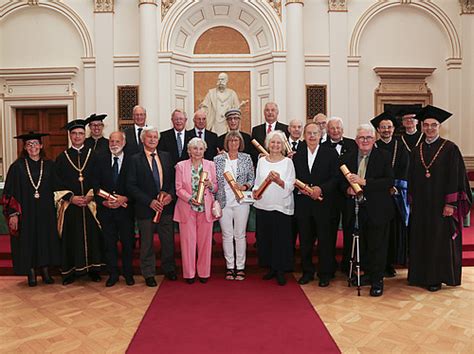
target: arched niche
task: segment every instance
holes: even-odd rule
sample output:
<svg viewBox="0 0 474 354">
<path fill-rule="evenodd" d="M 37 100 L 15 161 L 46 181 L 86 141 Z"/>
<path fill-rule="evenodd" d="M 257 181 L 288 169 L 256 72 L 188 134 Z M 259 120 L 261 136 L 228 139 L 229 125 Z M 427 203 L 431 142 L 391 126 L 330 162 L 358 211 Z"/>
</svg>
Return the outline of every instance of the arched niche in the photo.
<svg viewBox="0 0 474 354">
<path fill-rule="evenodd" d="M 196 41 L 193 52 L 195 54 L 250 54 L 250 48 L 246 39 L 240 32 L 230 27 L 224 26 L 216 26 L 205 31 Z"/>
</svg>

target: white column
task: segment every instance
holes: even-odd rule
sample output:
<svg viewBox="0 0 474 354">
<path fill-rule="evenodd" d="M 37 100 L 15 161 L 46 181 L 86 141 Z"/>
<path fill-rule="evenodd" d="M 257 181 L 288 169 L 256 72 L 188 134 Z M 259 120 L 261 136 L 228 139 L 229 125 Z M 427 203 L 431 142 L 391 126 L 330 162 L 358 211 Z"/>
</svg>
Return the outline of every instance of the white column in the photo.
<svg viewBox="0 0 474 354">
<path fill-rule="evenodd" d="M 159 12 L 158 13 L 156 0 L 139 0 L 139 20 L 140 26 L 139 30 L 140 70 L 139 104 L 145 108 L 147 112 L 147 121 L 148 125 L 159 126 L 159 98 L 158 89 L 159 85 L 158 64 L 158 58 L 157 54 L 158 48 L 158 29 L 157 24 Z"/>
<path fill-rule="evenodd" d="M 114 68 L 113 58 L 114 56 L 114 17 L 113 12 L 94 12 L 94 33 L 96 60 L 95 75 L 95 93 L 96 97 L 94 110 L 86 110 L 85 116 L 95 112 L 99 114 L 104 112 L 108 117 L 104 122 L 105 126 L 104 133 L 105 137 L 118 128 L 118 123 L 115 112 L 115 91 Z M 85 105 L 88 107 L 91 105 Z"/>
<path fill-rule="evenodd" d="M 348 54 L 347 15 L 347 11 L 329 11 L 329 17 L 330 71 L 329 98 L 330 96 L 329 116 L 340 116 L 346 123 L 348 120 L 348 95 L 349 91 L 348 82 L 348 64 L 347 60 Z"/>
<path fill-rule="evenodd" d="M 360 57 L 347 57 L 347 64 L 348 68 L 347 70 L 348 78 L 347 82 L 348 91 L 347 95 L 348 99 L 348 107 L 352 107 L 347 113 L 347 115 L 341 117 L 344 121 L 344 135 L 352 137 L 356 135 L 356 129 L 360 123 L 359 112 L 359 65 Z"/>
<path fill-rule="evenodd" d="M 461 80 L 462 89 L 461 90 L 461 100 L 462 104 L 461 109 L 461 114 L 458 118 L 462 123 L 462 132 L 460 146 L 462 154 L 465 155 L 474 156 L 474 139 L 471 138 L 474 134 L 474 125 L 472 117 L 474 117 L 474 101 L 472 98 L 472 94 L 474 91 L 474 14 L 470 13 L 460 15 L 461 25 L 461 41 L 463 44 L 463 60 Z"/>
<path fill-rule="evenodd" d="M 304 0 L 286 0 L 286 46 L 287 50 L 286 67 L 286 120 L 288 121 L 294 118 L 298 118 L 305 121 L 306 117 L 306 102 L 305 81 L 304 72 L 305 68 L 303 34 L 303 14 Z"/>
<path fill-rule="evenodd" d="M 463 118 L 461 106 L 462 100 L 462 94 L 461 90 L 462 86 L 461 65 L 462 59 L 447 59 L 448 85 L 448 105 L 447 110 L 453 113 L 453 118 L 447 121 L 448 124 L 443 124 L 448 130 L 448 135 L 449 139 L 462 146 L 461 135 L 461 130 L 467 127 L 463 127 L 462 120 Z"/>
</svg>

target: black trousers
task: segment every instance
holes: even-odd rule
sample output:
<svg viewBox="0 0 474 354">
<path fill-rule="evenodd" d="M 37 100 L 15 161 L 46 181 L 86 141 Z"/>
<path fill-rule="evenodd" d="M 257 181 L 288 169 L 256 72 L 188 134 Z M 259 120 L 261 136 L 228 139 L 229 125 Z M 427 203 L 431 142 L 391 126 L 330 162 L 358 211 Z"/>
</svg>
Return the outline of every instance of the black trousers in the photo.
<svg viewBox="0 0 474 354">
<path fill-rule="evenodd" d="M 117 242 L 120 241 L 122 246 L 122 271 L 124 276 L 133 276 L 132 261 L 132 257 L 134 237 L 132 230 L 133 230 L 133 219 L 126 209 L 118 209 L 108 210 L 104 213 L 99 214 L 104 239 L 105 257 L 108 272 L 110 276 L 119 276 L 118 257 Z"/>
<path fill-rule="evenodd" d="M 264 267 L 268 267 L 275 271 L 279 271 L 284 272 L 293 270 L 294 257 L 292 235 L 291 222 L 292 216 L 284 214 L 278 211 L 267 211 L 256 208 L 256 235 L 258 247 L 257 250 L 259 266 Z"/>
<path fill-rule="evenodd" d="M 174 243 L 174 235 L 172 215 L 162 214 L 159 224 L 154 224 L 151 219 L 138 219 L 137 221 L 141 236 L 140 251 L 140 266 L 142 274 L 145 278 L 151 277 L 156 274 L 156 258 L 153 241 L 154 234 L 155 230 L 159 235 L 161 246 L 161 267 L 164 274 L 168 273 L 176 270 Z"/>
<path fill-rule="evenodd" d="M 313 213 L 303 216 L 297 216 L 298 227 L 300 234 L 300 246 L 302 269 L 303 273 L 307 273 L 314 274 L 316 270 L 312 259 L 313 257 L 313 252 L 316 240 L 318 241 L 318 251 L 319 265 L 318 274 L 320 279 L 329 280 L 334 274 L 336 266 L 334 261 L 335 257 L 335 239 L 336 235 L 330 233 L 330 224 L 328 219 L 317 215 L 314 211 Z"/>
</svg>

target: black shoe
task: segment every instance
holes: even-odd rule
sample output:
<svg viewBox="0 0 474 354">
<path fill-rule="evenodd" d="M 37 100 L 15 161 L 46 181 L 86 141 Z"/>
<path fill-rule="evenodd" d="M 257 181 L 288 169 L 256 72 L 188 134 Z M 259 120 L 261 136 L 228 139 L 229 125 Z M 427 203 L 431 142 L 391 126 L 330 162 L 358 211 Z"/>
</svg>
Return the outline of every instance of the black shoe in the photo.
<svg viewBox="0 0 474 354">
<path fill-rule="evenodd" d="M 100 282 L 101 280 L 101 276 L 96 272 L 92 271 L 88 273 L 89 278 L 94 282 Z"/>
<path fill-rule="evenodd" d="M 381 281 L 379 282 L 373 283 L 370 290 L 370 296 L 377 297 L 383 295 L 383 281 Z"/>
<path fill-rule="evenodd" d="M 360 276 L 360 285 L 362 286 L 366 286 L 371 285 L 370 277 L 366 274 Z M 351 283 L 353 286 L 357 286 L 357 277 L 355 274 L 351 279 Z"/>
<path fill-rule="evenodd" d="M 390 266 L 387 266 L 384 272 L 384 277 L 388 278 L 392 278 L 396 276 L 396 271 L 392 265 L 388 265 Z"/>
<path fill-rule="evenodd" d="M 177 280 L 177 276 L 176 272 L 172 271 L 167 273 L 166 272 L 165 276 L 168 280 L 172 281 L 176 281 Z"/>
<path fill-rule="evenodd" d="M 130 276 L 124 276 L 126 284 L 126 285 L 131 286 L 135 284 L 135 279 L 134 281 L 133 275 L 128 275 Z"/>
<path fill-rule="evenodd" d="M 109 277 L 106 282 L 105 286 L 107 287 L 111 287 L 115 285 L 118 281 L 118 276 L 114 275 L 116 276 L 109 276 Z"/>
<path fill-rule="evenodd" d="M 157 285 L 155 278 L 153 276 L 151 277 L 145 278 L 145 282 L 148 287 L 156 287 Z"/>
<path fill-rule="evenodd" d="M 278 285 L 282 286 L 286 285 L 287 281 L 283 272 L 277 272 L 276 277 L 276 278 Z"/>
<path fill-rule="evenodd" d="M 434 284 L 427 287 L 427 290 L 431 292 L 435 292 L 440 290 L 442 286 L 442 284 L 440 283 L 438 284 Z"/>
<path fill-rule="evenodd" d="M 185 279 L 187 284 L 193 284 L 195 281 L 195 279 L 193 278 L 187 278 Z"/>
<path fill-rule="evenodd" d="M 323 279 L 325 278 L 321 279 L 320 278 L 318 285 L 320 287 L 328 287 L 330 283 L 331 282 L 327 279 Z"/>
<path fill-rule="evenodd" d="M 73 274 L 68 276 L 67 276 L 63 278 L 62 284 L 64 285 L 68 285 L 74 282 L 75 280 L 75 275 Z"/>
<path fill-rule="evenodd" d="M 42 270 L 42 279 L 43 283 L 48 284 L 52 284 L 54 283 L 54 279 L 49 275 L 49 272 L 47 267 L 43 267 Z"/>
<path fill-rule="evenodd" d="M 29 272 L 27 277 L 28 281 L 28 285 L 29 287 L 33 287 L 37 285 L 36 274 L 34 269 L 32 267 Z"/>
<path fill-rule="evenodd" d="M 307 284 L 311 281 L 314 280 L 314 275 L 313 275 L 310 273 L 304 273 L 302 277 L 298 280 L 298 284 L 303 285 Z"/>
<path fill-rule="evenodd" d="M 262 278 L 264 280 L 270 280 L 276 276 L 276 272 L 272 270 L 269 271 L 269 272 L 265 274 Z"/>
<path fill-rule="evenodd" d="M 205 278 L 199 277 L 199 282 L 203 284 L 207 283 L 207 282 L 209 278 Z"/>
</svg>

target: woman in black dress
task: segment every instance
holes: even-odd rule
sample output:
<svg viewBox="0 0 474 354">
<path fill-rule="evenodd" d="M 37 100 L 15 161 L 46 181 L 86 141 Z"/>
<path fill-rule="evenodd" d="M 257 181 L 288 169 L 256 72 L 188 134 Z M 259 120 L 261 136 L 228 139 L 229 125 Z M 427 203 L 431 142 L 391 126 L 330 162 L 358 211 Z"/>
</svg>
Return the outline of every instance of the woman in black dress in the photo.
<svg viewBox="0 0 474 354">
<path fill-rule="evenodd" d="M 5 185 L 1 202 L 11 237 L 11 244 L 13 267 L 15 274 L 28 276 L 28 286 L 37 286 L 36 271 L 40 270 L 43 282 L 50 285 L 55 282 L 49 274 L 49 267 L 58 264 L 60 253 L 59 240 L 56 228 L 56 218 L 51 184 L 52 174 L 51 176 L 53 161 L 46 160 L 42 148 L 41 137 L 49 134 L 31 133 L 14 137 L 18 139 L 22 139 L 24 148 L 19 157 L 10 167 L 7 174 Z"/>
</svg>

